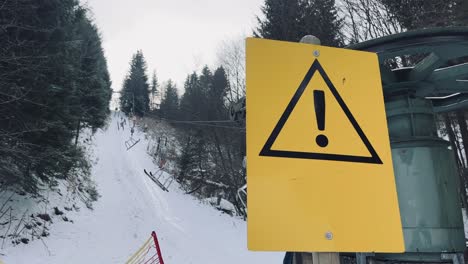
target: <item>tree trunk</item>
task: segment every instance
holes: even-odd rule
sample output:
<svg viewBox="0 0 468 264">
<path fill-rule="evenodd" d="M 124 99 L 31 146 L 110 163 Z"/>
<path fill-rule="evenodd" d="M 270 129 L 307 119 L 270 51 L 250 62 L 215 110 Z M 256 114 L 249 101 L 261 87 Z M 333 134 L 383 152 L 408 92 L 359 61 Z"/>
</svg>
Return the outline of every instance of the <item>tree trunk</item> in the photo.
<svg viewBox="0 0 468 264">
<path fill-rule="evenodd" d="M 449 116 L 448 113 L 444 113 L 443 116 L 444 121 L 448 137 L 449 137 L 450 143 L 457 160 L 458 170 L 459 168 L 458 172 L 460 179 L 460 193 L 462 205 L 466 210 L 467 206 L 467 199 L 466 186 L 465 169 L 463 165 L 463 161 L 459 155 L 458 154 L 457 147 L 455 143 L 456 140 L 455 133 L 451 124 L 451 121 Z M 461 128 L 465 123 L 465 131 L 466 129 L 466 122 L 462 120 L 462 123 L 459 123 L 461 131 L 463 129 Z M 457 112 L 457 118 L 460 122 L 459 117 Z M 466 148 L 465 146 L 465 150 L 466 152 Z"/>
<path fill-rule="evenodd" d="M 464 164 L 463 161 L 460 156 L 458 150 L 457 152 L 458 146 L 456 143 L 456 138 L 455 133 L 452 126 L 451 120 L 448 113 L 443 113 L 445 114 L 442 114 L 444 122 L 444 124 L 446 128 L 447 136 L 449 137 L 449 141 L 452 148 L 454 152 L 457 162 L 457 164 L 460 170 L 462 170 L 464 166 L 462 165 Z"/>
<path fill-rule="evenodd" d="M 75 147 L 77 146 L 80 132 L 81 120 L 78 120 L 78 122 L 76 132 L 75 143 Z"/>
<path fill-rule="evenodd" d="M 228 173 L 226 166 L 226 162 L 220 146 L 220 142 L 215 128 L 214 130 L 213 128 L 212 132 L 213 138 L 215 141 L 215 147 L 221 160 L 222 166 L 225 173 Z"/>
<path fill-rule="evenodd" d="M 465 156 L 465 160 L 468 161 L 468 132 L 465 115 L 463 110 L 460 110 L 456 112 L 457 123 L 458 122 L 460 130 L 460 133 L 462 137 L 464 156 Z"/>
</svg>

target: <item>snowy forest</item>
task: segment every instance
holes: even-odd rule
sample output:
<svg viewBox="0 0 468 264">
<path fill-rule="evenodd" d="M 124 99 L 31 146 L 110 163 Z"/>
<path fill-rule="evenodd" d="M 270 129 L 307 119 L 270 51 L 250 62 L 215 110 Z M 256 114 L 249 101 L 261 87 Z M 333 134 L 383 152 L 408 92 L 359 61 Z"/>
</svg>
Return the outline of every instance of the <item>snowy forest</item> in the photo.
<svg viewBox="0 0 468 264">
<path fill-rule="evenodd" d="M 131 135 L 145 140 L 135 144 L 149 155 L 154 165 L 176 182 L 184 194 L 200 201 L 208 199 L 213 206 L 240 222 L 222 219 L 231 226 L 244 221 L 248 215 L 244 198 L 239 191 L 246 186 L 245 155 L 246 151 L 245 106 L 245 37 L 252 37 L 297 42 L 305 35 L 311 34 L 321 39 L 321 46 L 344 47 L 364 41 L 406 31 L 436 27 L 468 26 L 468 2 L 461 0 L 265 0 L 256 17 L 256 26 L 245 36 L 236 36 L 222 43 L 216 53 L 216 62 L 186 76 L 185 80 L 160 80 L 157 71 L 149 72 L 144 50 L 136 50 L 128 65 L 121 65 L 128 70 L 121 88 L 112 86 L 100 32 L 89 7 L 75 0 L 18 1 L 0 0 L 0 202 L 0 245 L 24 243 L 50 236 L 51 216 L 70 222 L 63 214 L 73 210 L 78 216 L 78 201 L 91 210 L 103 196 L 93 174 L 93 167 L 106 155 L 90 154 L 89 150 L 96 135 L 110 127 L 120 133 L 123 120 L 129 120 L 125 131 L 132 129 Z M 467 111 L 457 111 L 436 115 L 440 136 L 449 140 L 456 154 L 462 184 L 461 199 L 464 208 L 468 208 L 468 138 Z M 415 56 L 408 56 L 388 61 L 390 68 L 412 67 L 422 59 Z M 21 207 L 26 203 L 14 203 L 12 199 L 21 199 L 47 205 L 44 212 Z M 60 193 L 54 201 L 69 199 L 74 201 L 61 209 L 49 201 L 49 192 Z M 110 107 L 113 92 L 119 95 L 118 107 Z M 124 143 L 119 141 L 123 155 L 132 155 L 133 148 L 123 149 Z M 234 208 L 220 206 L 220 200 L 225 201 Z M 468 62 L 468 58 L 463 58 L 458 63 Z M 183 83 L 183 87 L 177 87 L 177 81 Z M 104 170 L 108 175 L 117 173 Z M 128 200 L 119 200 L 122 205 Z M 144 176 L 142 167 L 139 173 Z"/>
<path fill-rule="evenodd" d="M 89 128 L 93 130 L 103 127 L 110 112 L 108 106 L 112 91 L 110 80 L 98 30 L 96 26 L 89 17 L 87 9 L 72 0 L 58 1 L 2 1 L 0 11 L 1 39 L 1 48 L 0 134 L 0 156 L 0 185 L 2 190 L 12 188 L 18 192 L 38 195 L 41 189 L 56 185 L 59 179 L 67 179 L 75 182 L 76 189 L 89 191 L 83 193 L 83 199 L 87 202 L 97 199 L 95 191 L 90 182 L 89 161 L 78 142 L 78 137 L 83 130 Z"/>
</svg>

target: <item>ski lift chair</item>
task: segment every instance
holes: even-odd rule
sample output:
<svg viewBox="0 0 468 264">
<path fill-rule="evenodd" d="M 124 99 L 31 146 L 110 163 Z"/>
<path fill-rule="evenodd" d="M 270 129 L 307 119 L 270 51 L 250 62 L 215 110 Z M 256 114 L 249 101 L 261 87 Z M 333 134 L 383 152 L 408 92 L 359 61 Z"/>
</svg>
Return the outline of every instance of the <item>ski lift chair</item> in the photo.
<svg viewBox="0 0 468 264">
<path fill-rule="evenodd" d="M 125 145 L 127 149 L 127 151 L 134 147 L 134 146 L 140 142 L 140 139 L 136 140 L 132 138 L 134 137 L 130 137 L 130 139 L 126 141 L 125 140 Z"/>
</svg>

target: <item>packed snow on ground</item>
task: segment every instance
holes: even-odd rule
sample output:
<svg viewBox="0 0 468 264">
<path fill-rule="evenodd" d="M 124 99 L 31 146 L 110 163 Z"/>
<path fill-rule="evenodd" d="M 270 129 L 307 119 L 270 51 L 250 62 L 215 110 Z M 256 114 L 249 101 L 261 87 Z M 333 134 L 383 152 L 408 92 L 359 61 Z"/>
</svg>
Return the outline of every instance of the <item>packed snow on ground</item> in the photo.
<svg viewBox="0 0 468 264">
<path fill-rule="evenodd" d="M 282 263 L 283 252 L 252 252 L 247 250 L 246 235 L 246 223 L 241 219 L 229 216 L 183 193 L 175 181 L 169 188 L 170 192 L 163 191 L 143 173 L 143 168 L 157 173 L 158 169 L 146 152 L 148 146 L 143 133 L 137 131 L 133 138 L 142 140 L 134 147 L 127 152 L 124 143 L 130 136 L 128 121 L 125 130 L 117 130 L 117 121 L 120 117 L 114 113 L 108 130 L 97 132 L 94 142 L 94 154 L 98 159 L 93 168 L 93 176 L 98 185 L 98 190 L 101 196 L 94 206 L 94 211 L 84 207 L 78 211 L 72 210 L 66 214 L 74 223 L 56 220 L 52 226 L 49 237 L 16 246 L 6 245 L 2 252 L 5 256 L 0 256 L 5 264 L 28 264 L 119 263 L 123 263 L 149 238 L 151 231 L 156 230 L 160 241 L 163 258 L 167 264 L 211 263 L 215 264 Z"/>
</svg>

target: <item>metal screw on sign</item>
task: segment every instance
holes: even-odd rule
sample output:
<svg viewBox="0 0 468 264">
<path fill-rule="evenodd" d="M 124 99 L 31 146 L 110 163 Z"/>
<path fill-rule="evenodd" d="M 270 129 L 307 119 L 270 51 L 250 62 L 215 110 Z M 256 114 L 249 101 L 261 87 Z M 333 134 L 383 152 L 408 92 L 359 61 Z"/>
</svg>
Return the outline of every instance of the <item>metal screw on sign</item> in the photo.
<svg viewBox="0 0 468 264">
<path fill-rule="evenodd" d="M 326 232 L 325 234 L 325 238 L 328 240 L 332 240 L 333 238 L 333 233 L 331 232 Z"/>
<path fill-rule="evenodd" d="M 300 41 L 300 43 L 305 43 L 315 45 L 321 45 L 321 40 L 316 37 L 312 35 L 307 35 L 303 37 L 302 37 Z M 320 53 L 318 50 L 315 50 L 313 53 L 313 54 L 315 57 L 319 57 Z"/>
</svg>

